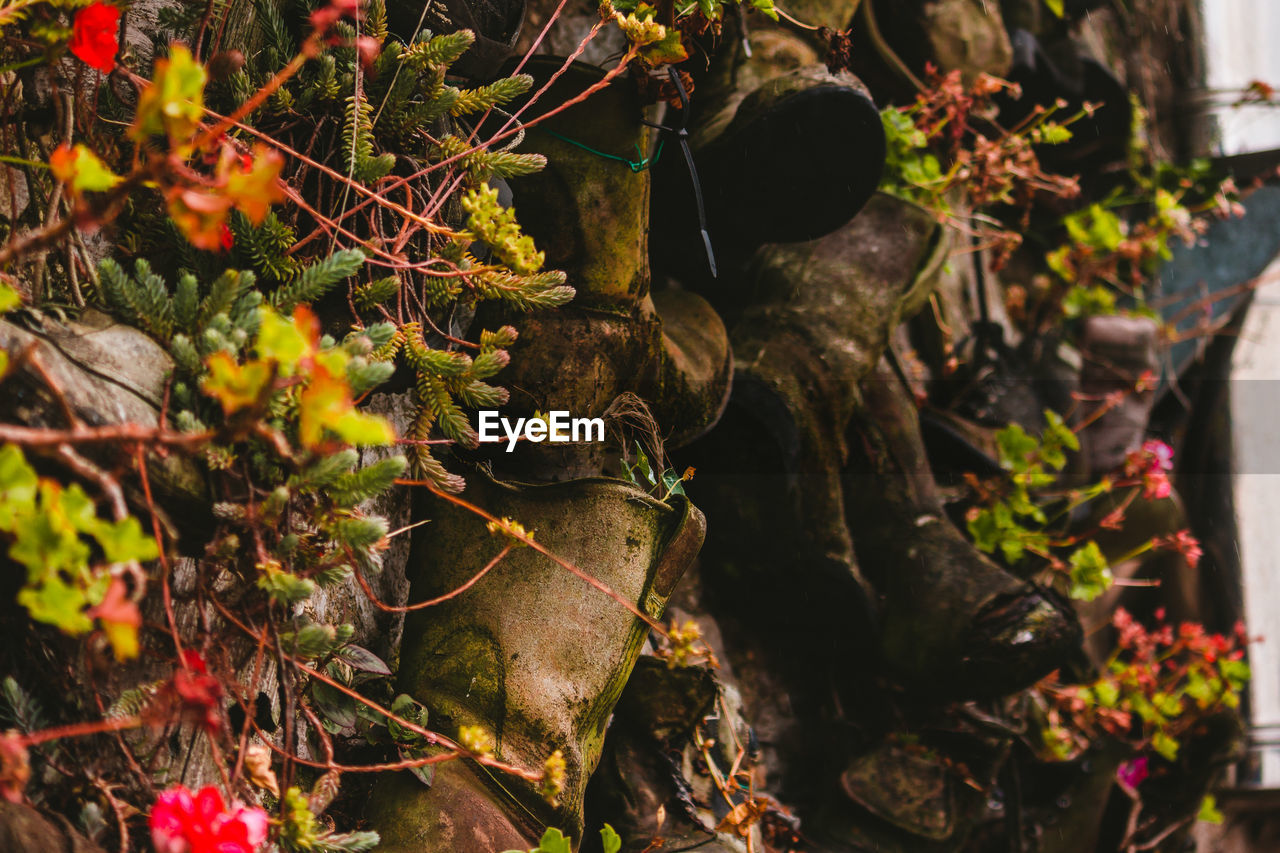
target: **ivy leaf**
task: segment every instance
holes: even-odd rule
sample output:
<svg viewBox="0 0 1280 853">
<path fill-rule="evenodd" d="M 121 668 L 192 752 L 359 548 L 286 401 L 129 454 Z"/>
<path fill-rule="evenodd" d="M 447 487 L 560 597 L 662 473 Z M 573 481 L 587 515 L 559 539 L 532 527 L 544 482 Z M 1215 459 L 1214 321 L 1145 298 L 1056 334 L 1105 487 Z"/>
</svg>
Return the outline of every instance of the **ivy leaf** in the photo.
<svg viewBox="0 0 1280 853">
<path fill-rule="evenodd" d="M 1018 424 L 1011 424 L 1007 427 L 997 432 L 995 437 L 997 444 L 999 461 L 1002 467 L 1015 473 L 1026 471 L 1030 465 L 1028 457 L 1038 449 L 1038 443 L 1035 438 L 1031 436 Z"/>
<path fill-rule="evenodd" d="M 774 5 L 773 0 L 749 0 L 749 5 L 751 9 L 758 11 L 774 21 L 778 21 L 778 14 Z"/>
<path fill-rule="evenodd" d="M 74 576 L 82 574 L 90 553 L 87 545 L 80 540 L 75 529 L 58 506 L 59 486 L 46 480 L 40 487 L 42 511 L 24 515 L 16 520 L 12 527 L 15 538 L 8 555 L 28 569 L 28 578 L 33 582 L 57 580 L 57 572 L 65 570 Z"/>
<path fill-rule="evenodd" d="M 131 135 L 140 142 L 153 135 L 165 134 L 175 146 L 186 143 L 194 133 L 203 115 L 203 92 L 207 77 L 205 67 L 195 60 L 189 48 L 182 44 L 176 43 L 171 46 L 169 57 L 156 61 L 152 83 L 140 95 Z"/>
<path fill-rule="evenodd" d="M 230 415 L 258 402 L 272 377 L 273 372 L 270 364 L 255 360 L 240 366 L 227 352 L 216 352 L 205 361 L 210 373 L 202 380 L 201 388 L 208 395 L 215 398 L 222 404 L 225 414 Z"/>
<path fill-rule="evenodd" d="M 1091 541 L 1075 551 L 1069 559 L 1071 584 L 1070 595 L 1073 599 L 1091 601 L 1110 589 L 1112 581 L 1112 574 L 1105 558 L 1095 541 Z"/>
<path fill-rule="evenodd" d="M 155 559 L 160 555 L 154 538 L 144 533 L 138 520 L 131 516 L 113 523 L 99 521 L 92 533 L 103 549 L 106 559 L 110 563 L 120 563 L 134 561 L 144 562 Z"/>
<path fill-rule="evenodd" d="M 0 529 L 11 530 L 16 516 L 30 512 L 34 507 L 38 481 L 34 470 L 27 463 L 21 451 L 16 445 L 7 444 L 0 448 Z"/>
<path fill-rule="evenodd" d="M 321 445 L 325 429 L 331 431 L 344 441 L 353 445 L 378 446 L 392 444 L 395 439 L 394 431 L 384 418 L 355 411 L 352 403 L 349 386 L 344 382 L 335 378 L 325 369 L 318 367 L 312 380 L 299 396 L 299 439 L 306 448 L 315 449 Z"/>
<path fill-rule="evenodd" d="M 682 62 L 688 58 L 688 54 L 682 42 L 682 33 L 677 28 L 673 27 L 666 29 L 662 38 L 645 46 L 641 52 L 646 62 L 652 65 L 671 64 Z"/>
<path fill-rule="evenodd" d="M 636 449 L 637 461 L 635 467 L 651 485 L 656 485 L 656 480 L 648 458 L 641 447 L 637 444 Z"/>
<path fill-rule="evenodd" d="M 1177 740 L 1163 731 L 1156 731 L 1152 738 L 1152 747 L 1159 754 L 1168 761 L 1172 762 L 1176 759 L 1180 744 Z"/>
<path fill-rule="evenodd" d="M 306 448 L 315 449 L 322 443 L 325 428 L 333 428 L 337 423 L 352 407 L 349 390 L 344 383 L 336 379 L 325 370 L 319 370 L 299 396 L 298 419 L 298 429 L 299 439 Z"/>
<path fill-rule="evenodd" d="M 50 169 L 56 178 L 69 186 L 73 194 L 78 196 L 85 192 L 108 190 L 120 183 L 122 178 L 114 173 L 94 152 L 81 143 L 71 148 L 64 143 L 51 153 L 49 163 Z"/>
<path fill-rule="evenodd" d="M 538 853 L 572 853 L 570 841 L 558 828 L 547 828 L 539 843 Z"/>
<path fill-rule="evenodd" d="M 1117 706 L 1120 697 L 1119 690 L 1113 682 L 1106 680 L 1101 680 L 1094 685 L 1093 690 L 1100 704 L 1104 707 L 1109 708 L 1113 708 Z"/>
<path fill-rule="evenodd" d="M 1041 458 L 1046 464 L 1059 471 L 1065 467 L 1067 461 L 1065 450 L 1078 451 L 1080 447 L 1078 438 L 1072 430 L 1066 426 L 1062 418 L 1054 411 L 1046 409 L 1044 415 L 1047 425 L 1042 435 L 1041 448 Z"/>
<path fill-rule="evenodd" d="M 33 619 L 55 626 L 66 633 L 73 635 L 83 634 L 92 629 L 92 623 L 84 611 L 87 602 L 83 591 L 66 583 L 54 573 L 38 586 L 28 586 L 19 591 L 17 601 L 26 608 Z"/>
</svg>

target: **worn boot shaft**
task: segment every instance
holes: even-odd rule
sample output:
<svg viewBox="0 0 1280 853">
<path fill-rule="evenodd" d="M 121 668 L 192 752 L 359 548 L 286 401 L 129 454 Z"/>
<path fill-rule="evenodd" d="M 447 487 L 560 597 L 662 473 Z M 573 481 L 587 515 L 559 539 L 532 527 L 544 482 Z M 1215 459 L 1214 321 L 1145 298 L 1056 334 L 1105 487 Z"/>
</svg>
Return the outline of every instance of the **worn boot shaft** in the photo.
<svg viewBox="0 0 1280 853">
<path fill-rule="evenodd" d="M 844 516 L 839 471 L 846 457 L 845 430 L 852 415 L 858 382 L 876 364 L 903 312 L 912 309 L 929 290 L 947 253 L 942 231 L 927 210 L 878 194 L 852 222 L 831 235 L 808 243 L 768 246 L 756 254 L 738 298 L 748 305 L 731 324 L 736 363 L 735 396 L 740 411 L 759 423 L 777 444 L 787 472 L 794 482 L 795 509 L 808 531 L 806 546 L 854 567 L 855 562 Z"/>
<path fill-rule="evenodd" d="M 690 293 L 650 294 L 648 238 L 651 137 L 632 81 L 624 78 L 529 130 L 522 150 L 546 155 L 546 169 L 511 181 L 514 206 L 526 230 L 546 254 L 546 268 L 562 269 L 577 293 L 572 303 L 556 311 L 526 315 L 513 319 L 521 335 L 503 377 L 512 394 L 509 411 L 517 416 L 562 409 L 575 417 L 601 417 L 621 394 L 636 394 L 648 404 L 668 442 L 677 445 L 709 429 L 724 408 L 731 372 L 731 355 L 724 325 L 702 298 Z M 531 480 L 597 475 L 618 450 L 599 444 L 584 446 L 528 446 L 495 458 L 495 464 Z M 525 118 L 534 118 L 586 91 L 604 77 L 601 69 L 576 63 L 541 97 Z M 526 69 L 541 81 L 562 67 L 563 59 L 546 57 L 532 60 Z M 663 156 L 679 159 L 679 147 L 671 141 Z"/>
<path fill-rule="evenodd" d="M 1071 612 L 1048 595 L 995 564 L 960 533 L 944 511 L 924 448 L 914 402 L 894 372 L 884 362 L 861 383 L 858 406 L 849 438 L 852 458 L 844 477 L 848 516 L 860 563 L 881 598 L 881 650 L 886 668 L 908 686 L 935 694 L 962 696 L 997 696 L 1025 687 L 1057 668 L 1080 642 L 1080 627 Z"/>
<path fill-rule="evenodd" d="M 406 621 L 398 687 L 428 706 L 431 726 L 453 737 L 461 726 L 480 726 L 493 735 L 500 760 L 537 770 L 554 750 L 561 750 L 566 763 L 566 786 L 555 810 L 539 796 L 533 783 L 476 770 L 493 794 L 489 805 L 536 838 L 541 826 L 553 825 L 581 839 L 583 791 L 599 757 L 606 725 L 650 627 L 613 598 L 530 547 L 516 548 L 473 587 L 439 605 L 412 613 Z M 701 545 L 705 523 L 700 512 L 680 496 L 665 504 L 620 481 L 597 479 L 536 486 L 510 486 L 474 474 L 464 498 L 498 517 L 518 520 L 551 553 L 584 571 L 655 620 L 661 616 L 674 585 Z M 411 601 L 433 598 L 457 589 L 478 573 L 503 548 L 504 540 L 487 532 L 485 518 L 450 503 L 433 501 L 427 511 L 432 522 L 418 531 L 410 561 Z M 400 812 L 430 814 L 435 790 L 400 787 Z M 418 836 L 418 840 L 440 842 L 441 838 Z M 474 780 L 458 783 L 474 790 Z"/>
</svg>

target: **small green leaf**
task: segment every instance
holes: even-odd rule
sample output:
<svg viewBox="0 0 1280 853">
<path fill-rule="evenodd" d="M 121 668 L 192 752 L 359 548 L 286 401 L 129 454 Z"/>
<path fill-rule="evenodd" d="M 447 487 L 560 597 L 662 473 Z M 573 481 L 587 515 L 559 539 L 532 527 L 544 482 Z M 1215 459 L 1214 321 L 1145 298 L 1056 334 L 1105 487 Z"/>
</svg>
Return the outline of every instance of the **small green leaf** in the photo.
<svg viewBox="0 0 1280 853">
<path fill-rule="evenodd" d="M 395 435 L 391 426 L 383 417 L 352 410 L 343 413 L 328 427 L 345 442 L 359 446 L 386 446 L 394 443 Z"/>
<path fill-rule="evenodd" d="M 4 282 L 0 282 L 0 313 L 4 313 L 14 309 L 21 304 L 21 298 L 16 290 Z"/>
<path fill-rule="evenodd" d="M 648 458 L 641 447 L 637 443 L 636 450 L 637 460 L 635 468 L 650 484 L 656 486 L 657 482 Z"/>
<path fill-rule="evenodd" d="M 75 194 L 108 190 L 120 183 L 121 177 L 115 174 L 93 151 L 82 144 L 69 147 L 64 144 L 55 150 L 50 157 L 50 169 L 57 178 L 67 184 Z"/>
<path fill-rule="evenodd" d="M 92 627 L 92 621 L 83 613 L 87 603 L 83 590 L 66 584 L 55 573 L 38 586 L 28 586 L 19 591 L 17 601 L 26 608 L 33 619 L 52 625 L 69 634 L 76 635 L 88 632 Z"/>
<path fill-rule="evenodd" d="M 16 515 L 27 513 L 33 510 L 38 481 L 35 471 L 28 465 L 22 452 L 16 445 L 7 444 L 0 448 L 0 529 L 11 529 Z"/>
<path fill-rule="evenodd" d="M 349 644 L 337 650 L 335 654 L 337 658 L 344 661 L 354 669 L 382 676 L 388 676 L 392 674 L 388 666 L 382 659 L 358 645 Z"/>
<path fill-rule="evenodd" d="M 1071 583 L 1070 596 L 1076 600 L 1091 601 L 1104 593 L 1110 588 L 1112 581 L 1112 574 L 1105 558 L 1095 541 L 1091 541 L 1077 549 L 1070 557 L 1070 577 Z"/>
<path fill-rule="evenodd" d="M 1030 464 L 1028 456 L 1038 450 L 1038 443 L 1035 438 L 1027 434 L 1025 430 L 1018 424 L 1011 424 L 1007 427 L 997 432 L 995 437 L 997 443 L 999 463 L 1007 470 L 1017 473 L 1027 470 Z"/>
<path fill-rule="evenodd" d="M 1212 795 L 1205 795 L 1201 803 L 1197 818 L 1198 821 L 1216 824 L 1221 824 L 1224 820 L 1224 816 L 1220 810 L 1216 807 L 1216 798 Z"/>
<path fill-rule="evenodd" d="M 572 853 L 570 840 L 557 828 L 552 827 L 547 829 L 540 841 L 537 853 Z"/>
<path fill-rule="evenodd" d="M 121 563 L 135 560 L 141 562 L 157 559 L 159 552 L 154 537 L 144 533 L 138 520 L 131 516 L 114 523 L 100 522 L 94 527 L 93 534 L 103 549 L 106 559 L 110 563 Z"/>
<path fill-rule="evenodd" d="M 619 853 L 622 843 L 621 838 L 611 826 L 606 823 L 600 831 L 603 853 Z"/>
<path fill-rule="evenodd" d="M 1172 762 L 1176 759 L 1180 744 L 1178 741 L 1163 731 L 1157 731 L 1152 738 L 1152 747 L 1159 754 L 1168 761 Z"/>
</svg>

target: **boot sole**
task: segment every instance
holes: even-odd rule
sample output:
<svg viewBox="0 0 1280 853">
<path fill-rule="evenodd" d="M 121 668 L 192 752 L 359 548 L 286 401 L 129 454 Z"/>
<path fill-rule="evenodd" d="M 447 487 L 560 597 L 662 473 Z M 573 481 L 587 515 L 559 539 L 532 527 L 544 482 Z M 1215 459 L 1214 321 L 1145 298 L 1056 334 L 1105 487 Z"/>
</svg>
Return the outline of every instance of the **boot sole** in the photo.
<svg viewBox="0 0 1280 853">
<path fill-rule="evenodd" d="M 886 153 L 885 140 L 879 112 L 868 98 L 852 88 L 836 85 L 822 85 L 788 96 L 757 117 L 742 122 L 735 120 L 727 135 L 697 155 L 707 201 L 709 228 L 713 240 L 752 243 L 804 241 L 826 235 L 852 219 L 864 206 L 881 181 Z"/>
</svg>

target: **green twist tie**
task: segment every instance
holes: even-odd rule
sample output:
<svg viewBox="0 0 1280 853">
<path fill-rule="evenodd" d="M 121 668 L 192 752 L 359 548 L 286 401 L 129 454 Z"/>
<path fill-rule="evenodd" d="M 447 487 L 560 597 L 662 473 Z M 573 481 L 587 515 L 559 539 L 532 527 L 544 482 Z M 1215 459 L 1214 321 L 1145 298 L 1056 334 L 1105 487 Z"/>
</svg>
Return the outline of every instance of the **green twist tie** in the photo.
<svg viewBox="0 0 1280 853">
<path fill-rule="evenodd" d="M 653 158 L 645 158 L 639 144 L 635 146 L 639 159 L 635 160 L 597 150 L 579 141 L 550 130 L 544 130 L 547 134 L 584 150 L 599 157 L 623 163 L 635 174 L 644 171 L 658 162 L 666 139 L 660 139 Z"/>
</svg>

